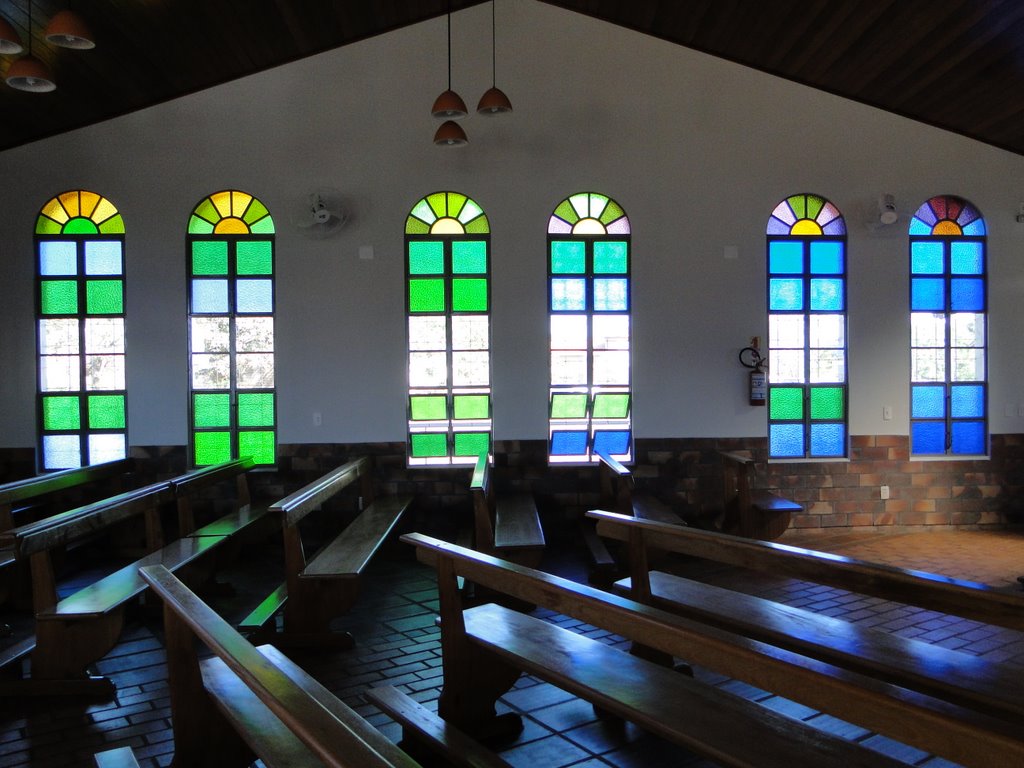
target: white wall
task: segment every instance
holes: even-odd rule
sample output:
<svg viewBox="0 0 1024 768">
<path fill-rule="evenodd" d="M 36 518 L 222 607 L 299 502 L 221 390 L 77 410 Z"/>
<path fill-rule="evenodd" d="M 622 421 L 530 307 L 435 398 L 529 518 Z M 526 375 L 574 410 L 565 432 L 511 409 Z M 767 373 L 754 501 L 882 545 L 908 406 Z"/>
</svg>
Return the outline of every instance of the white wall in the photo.
<svg viewBox="0 0 1024 768">
<path fill-rule="evenodd" d="M 106 196 L 119 208 L 127 225 L 129 441 L 140 446 L 186 442 L 185 226 L 190 209 L 205 195 L 231 186 L 254 194 L 266 203 L 277 221 L 279 421 L 281 442 L 402 441 L 404 433 L 403 225 L 408 210 L 422 195 L 445 188 L 469 194 L 485 208 L 492 224 L 495 438 L 546 437 L 547 343 L 545 271 L 545 224 L 554 205 L 573 192 L 595 190 L 612 196 L 626 209 L 633 227 L 635 424 L 637 437 L 764 435 L 765 410 L 748 407 L 736 351 L 754 335 L 765 336 L 764 228 L 773 206 L 791 193 L 824 194 L 845 213 L 849 228 L 851 433 L 905 434 L 908 422 L 907 256 L 905 236 L 870 232 L 861 211 L 885 191 L 911 210 L 933 194 L 964 195 L 981 209 L 989 225 L 992 432 L 1023 432 L 1024 270 L 1018 261 L 1024 230 L 1013 218 L 1024 195 L 1024 158 L 541 3 L 503 0 L 498 5 L 498 83 L 516 107 L 512 115 L 465 120 L 471 144 L 459 150 L 433 147 L 429 106 L 446 84 L 445 19 L 437 19 L 68 134 L 0 153 L 0 252 L 5 298 L 0 304 L 0 448 L 34 445 L 34 369 L 32 228 L 38 208 L 54 194 L 81 186 Z M 472 107 L 490 83 L 490 7 L 484 4 L 452 15 L 453 85 Z M 288 226 L 294 197 L 323 184 L 342 189 L 355 217 L 336 238 L 305 240 Z M 358 248 L 372 245 L 374 260 L 359 260 Z M 736 246 L 738 259 L 723 258 L 725 246 Z M 893 407 L 893 421 L 881 419 L 884 405 Z M 312 412 L 323 412 L 323 425 L 313 426 Z"/>
</svg>

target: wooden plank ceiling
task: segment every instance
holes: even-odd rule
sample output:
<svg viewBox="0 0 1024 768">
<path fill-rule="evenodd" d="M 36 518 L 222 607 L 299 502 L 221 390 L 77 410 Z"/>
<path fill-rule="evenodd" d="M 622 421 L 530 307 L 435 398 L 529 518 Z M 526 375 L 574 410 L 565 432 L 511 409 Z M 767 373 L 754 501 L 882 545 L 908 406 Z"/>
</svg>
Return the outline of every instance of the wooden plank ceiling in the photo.
<svg viewBox="0 0 1024 768">
<path fill-rule="evenodd" d="M 983 141 L 1018 154 L 1024 154 L 1024 2 L 1015 0 L 537 0 L 613 23 Z M 33 0 L 33 53 L 53 67 L 60 87 L 51 94 L 26 94 L 0 84 L 0 151 L 152 105 L 278 65 L 441 15 L 449 8 L 448 0 Z M 45 22 L 62 8 L 74 9 L 90 23 L 99 45 L 92 51 L 60 50 L 42 41 Z M 29 0 L 0 0 L 0 13 L 27 40 Z M 450 0 L 453 11 L 479 4 L 484 0 Z M 0 75 L 4 75 L 14 56 L 0 56 Z"/>
</svg>

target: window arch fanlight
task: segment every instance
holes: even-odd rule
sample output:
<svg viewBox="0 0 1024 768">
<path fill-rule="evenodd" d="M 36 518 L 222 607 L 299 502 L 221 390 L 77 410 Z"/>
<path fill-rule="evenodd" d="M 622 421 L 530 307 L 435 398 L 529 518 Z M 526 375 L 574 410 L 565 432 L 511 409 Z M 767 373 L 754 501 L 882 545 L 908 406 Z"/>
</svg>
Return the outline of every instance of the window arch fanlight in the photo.
<svg viewBox="0 0 1024 768">
<path fill-rule="evenodd" d="M 407 337 L 408 343 L 407 452 L 409 465 L 467 465 L 491 451 L 492 412 L 490 350 L 490 230 L 487 216 L 476 202 L 462 193 L 442 191 L 425 196 L 414 205 L 405 224 Z"/>
<path fill-rule="evenodd" d="M 202 466 L 251 455 L 258 464 L 270 465 L 276 462 L 275 322 L 275 228 L 272 216 L 260 200 L 240 190 L 224 190 L 204 198 L 193 210 L 188 221 L 187 252 L 189 287 L 190 464 Z"/>
<path fill-rule="evenodd" d="M 618 203 L 604 194 L 585 192 L 568 197 L 556 207 L 548 222 L 548 282 L 550 337 L 549 455 L 550 463 L 576 463 L 596 461 L 598 452 L 626 462 L 633 458 L 633 439 L 631 425 L 631 294 L 630 285 L 631 231 L 628 217 Z"/>
<path fill-rule="evenodd" d="M 845 221 L 837 207 L 820 195 L 798 194 L 786 198 L 774 208 L 767 225 L 768 320 L 769 324 L 768 403 L 769 456 L 773 458 L 810 458 L 847 456 L 848 426 L 846 278 L 847 265 Z"/>
<path fill-rule="evenodd" d="M 124 458 L 127 452 L 127 418 L 125 382 L 124 221 L 114 205 L 103 196 L 86 190 L 73 190 L 53 197 L 40 209 L 35 226 L 38 376 L 37 381 L 37 415 L 40 467 L 44 471 L 76 467 Z"/>
<path fill-rule="evenodd" d="M 916 212 L 909 226 L 911 342 L 911 454 L 916 455 L 984 455 L 987 451 L 987 247 L 985 222 L 979 210 L 963 198 L 942 194 L 926 201 Z"/>
</svg>

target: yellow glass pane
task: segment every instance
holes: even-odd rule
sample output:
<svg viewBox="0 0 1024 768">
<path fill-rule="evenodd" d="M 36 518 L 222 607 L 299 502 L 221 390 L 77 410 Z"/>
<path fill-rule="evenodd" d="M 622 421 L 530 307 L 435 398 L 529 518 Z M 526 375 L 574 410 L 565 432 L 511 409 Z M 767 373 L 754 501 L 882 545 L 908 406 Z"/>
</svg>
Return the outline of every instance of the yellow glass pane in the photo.
<svg viewBox="0 0 1024 768">
<path fill-rule="evenodd" d="M 448 217 L 438 219 L 431 227 L 430 234 L 465 234 L 465 229 L 460 221 L 456 219 Z"/>
<path fill-rule="evenodd" d="M 65 193 L 59 196 L 62 205 L 68 213 L 69 217 L 73 218 L 80 215 L 79 208 L 79 196 L 78 191 L 74 191 Z"/>
<path fill-rule="evenodd" d="M 574 195 L 569 198 L 570 203 L 577 214 L 581 218 L 589 217 L 589 194 L 584 193 Z"/>
<path fill-rule="evenodd" d="M 239 218 L 231 217 L 227 217 L 221 219 L 216 225 L 214 229 L 214 234 L 249 234 L 250 230 L 247 224 Z"/>
<path fill-rule="evenodd" d="M 573 227 L 572 231 L 574 235 L 601 235 L 606 234 L 606 229 L 604 225 L 595 218 L 581 218 Z"/>
<path fill-rule="evenodd" d="M 241 218 L 246 211 L 251 200 L 252 200 L 252 196 L 246 193 L 239 191 L 234 191 L 232 194 L 232 215 Z"/>
<path fill-rule="evenodd" d="M 932 230 L 933 235 L 959 236 L 963 234 L 961 227 L 956 222 L 949 220 L 942 220 L 935 225 Z"/>
<path fill-rule="evenodd" d="M 438 218 L 447 216 L 447 197 L 446 193 L 440 192 L 429 195 L 426 199 L 431 208 Z"/>
<path fill-rule="evenodd" d="M 210 199 L 216 208 L 221 217 L 226 217 L 231 216 L 231 191 L 224 191 L 210 195 Z"/>
<path fill-rule="evenodd" d="M 91 216 L 94 222 L 100 223 L 117 214 L 117 209 L 105 198 L 100 198 Z"/>
<path fill-rule="evenodd" d="M 43 207 L 41 212 L 46 216 L 62 224 L 66 223 L 69 217 L 57 197 L 52 199 Z"/>
<path fill-rule="evenodd" d="M 821 226 L 815 221 L 808 219 L 800 219 L 792 226 L 790 233 L 793 235 L 821 235 L 822 231 Z"/>
<path fill-rule="evenodd" d="M 86 217 L 93 218 L 93 212 L 96 206 L 99 202 L 101 198 L 98 194 L 82 190 L 79 194 L 80 198 L 80 214 Z"/>
<path fill-rule="evenodd" d="M 591 193 L 590 198 L 590 208 L 589 215 L 596 219 L 600 219 L 608 200 L 607 196 Z"/>
</svg>

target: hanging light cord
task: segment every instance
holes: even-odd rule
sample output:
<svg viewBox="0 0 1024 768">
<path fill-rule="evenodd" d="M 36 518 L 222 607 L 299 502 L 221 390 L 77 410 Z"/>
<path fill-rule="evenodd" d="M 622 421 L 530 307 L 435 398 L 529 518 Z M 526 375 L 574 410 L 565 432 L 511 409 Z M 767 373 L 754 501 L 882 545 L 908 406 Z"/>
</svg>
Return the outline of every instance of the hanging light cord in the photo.
<svg viewBox="0 0 1024 768">
<path fill-rule="evenodd" d="M 448 5 L 447 24 L 448 48 L 448 90 L 451 90 L 451 2 L 449 1 Z"/>
<path fill-rule="evenodd" d="M 496 88 L 496 51 L 495 18 L 495 0 L 492 0 L 492 86 Z"/>
<path fill-rule="evenodd" d="M 29 24 L 28 31 L 28 56 L 31 57 L 32 53 L 32 4 L 31 0 L 29 0 L 28 7 L 28 20 Z"/>
</svg>

